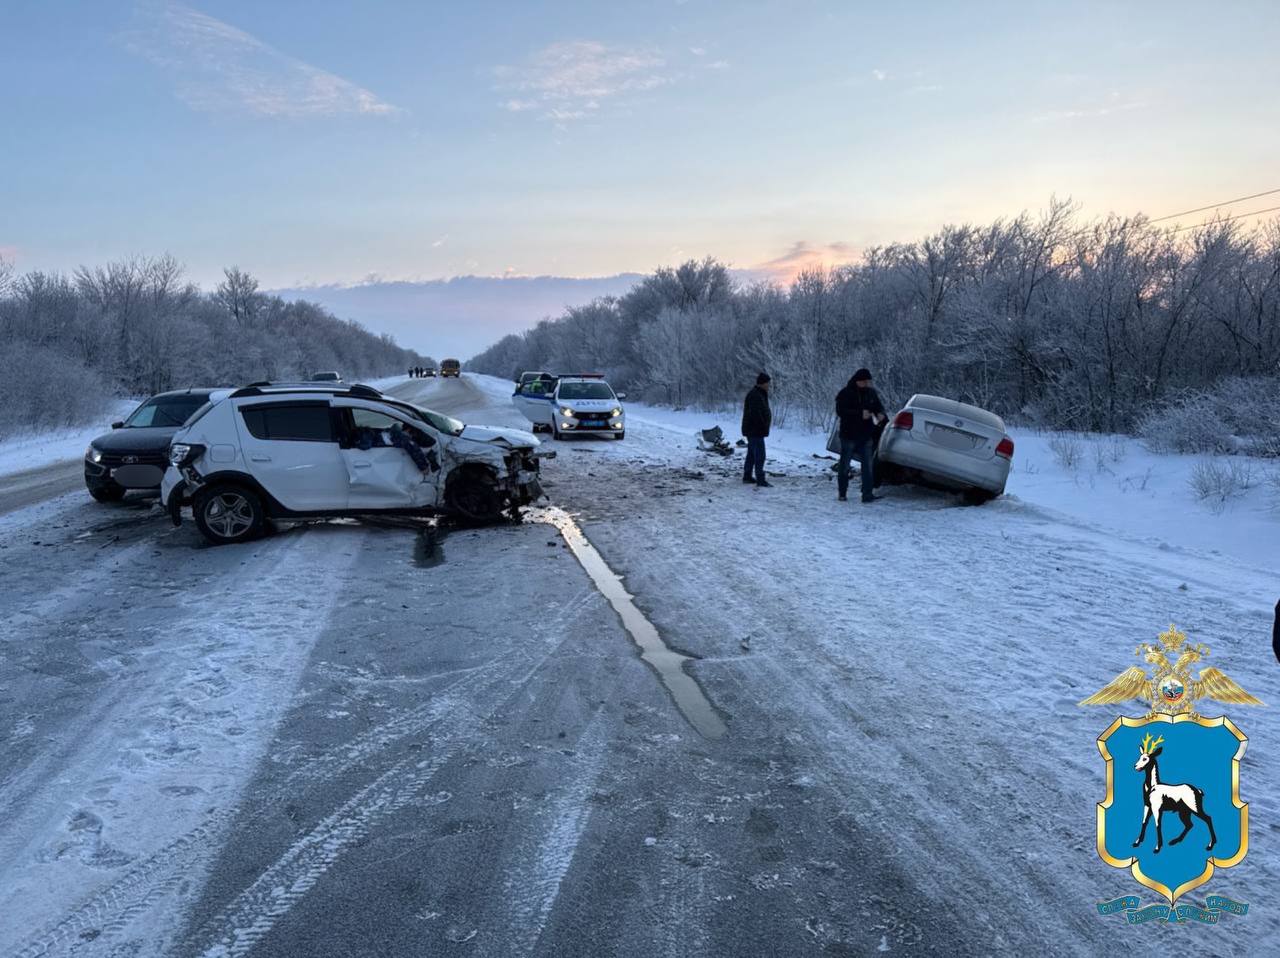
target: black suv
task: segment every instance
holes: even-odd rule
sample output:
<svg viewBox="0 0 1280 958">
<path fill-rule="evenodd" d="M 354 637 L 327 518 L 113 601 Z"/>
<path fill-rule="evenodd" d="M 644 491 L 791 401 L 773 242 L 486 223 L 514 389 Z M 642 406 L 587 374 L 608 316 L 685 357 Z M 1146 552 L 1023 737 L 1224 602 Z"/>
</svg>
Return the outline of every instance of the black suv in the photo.
<svg viewBox="0 0 1280 958">
<path fill-rule="evenodd" d="M 158 490 L 165 470 L 169 464 L 168 451 L 173 434 L 199 409 L 208 402 L 215 391 L 208 389 L 189 389 L 158 394 L 140 405 L 126 420 L 113 423 L 111 432 L 95 438 L 85 452 L 85 482 L 90 494 L 99 502 L 119 501 L 129 489 Z"/>
</svg>

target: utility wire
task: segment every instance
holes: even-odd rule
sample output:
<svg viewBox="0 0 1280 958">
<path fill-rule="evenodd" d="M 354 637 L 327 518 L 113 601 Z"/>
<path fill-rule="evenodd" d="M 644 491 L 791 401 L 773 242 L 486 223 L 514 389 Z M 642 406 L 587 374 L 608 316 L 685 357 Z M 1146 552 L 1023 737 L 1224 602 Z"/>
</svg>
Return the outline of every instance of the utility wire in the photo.
<svg viewBox="0 0 1280 958">
<path fill-rule="evenodd" d="M 1209 205 L 1148 220 L 1149 223 L 1155 223 L 1194 213 L 1215 209 L 1252 199 L 1279 193 L 1280 189 L 1274 189 L 1230 200 L 1217 204 Z"/>
<path fill-rule="evenodd" d="M 1171 233 L 1176 233 L 1191 229 L 1201 228 L 1207 226 L 1215 225 L 1217 223 L 1224 223 L 1261 215 L 1266 213 L 1280 211 L 1280 206 L 1273 207 L 1248 213 L 1240 214 L 1216 220 L 1207 221 L 1202 223 L 1186 225 L 1170 230 Z"/>
</svg>

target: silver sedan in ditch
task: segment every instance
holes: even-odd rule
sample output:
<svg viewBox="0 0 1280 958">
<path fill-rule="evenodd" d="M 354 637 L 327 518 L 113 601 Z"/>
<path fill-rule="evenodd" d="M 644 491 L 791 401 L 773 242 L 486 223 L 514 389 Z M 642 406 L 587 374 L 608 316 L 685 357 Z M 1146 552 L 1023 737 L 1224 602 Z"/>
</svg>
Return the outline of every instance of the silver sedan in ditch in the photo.
<svg viewBox="0 0 1280 958">
<path fill-rule="evenodd" d="M 916 394 L 911 398 L 883 432 L 877 448 L 880 477 L 888 483 L 914 482 L 962 491 L 970 501 L 980 502 L 1003 494 L 1010 470 L 1014 446 L 1000 417 L 979 407 L 932 395 Z"/>
</svg>

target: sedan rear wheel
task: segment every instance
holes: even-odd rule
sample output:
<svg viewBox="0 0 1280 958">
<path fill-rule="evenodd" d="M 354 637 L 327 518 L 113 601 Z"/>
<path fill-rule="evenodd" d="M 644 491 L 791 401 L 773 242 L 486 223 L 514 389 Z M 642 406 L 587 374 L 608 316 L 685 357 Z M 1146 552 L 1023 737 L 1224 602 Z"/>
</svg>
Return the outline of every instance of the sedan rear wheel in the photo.
<svg viewBox="0 0 1280 958">
<path fill-rule="evenodd" d="M 261 535 L 265 517 L 260 499 L 251 491 L 242 487 L 222 485 L 206 489 L 198 493 L 193 504 L 193 511 L 198 528 L 213 544 L 227 544 L 246 541 Z"/>
</svg>

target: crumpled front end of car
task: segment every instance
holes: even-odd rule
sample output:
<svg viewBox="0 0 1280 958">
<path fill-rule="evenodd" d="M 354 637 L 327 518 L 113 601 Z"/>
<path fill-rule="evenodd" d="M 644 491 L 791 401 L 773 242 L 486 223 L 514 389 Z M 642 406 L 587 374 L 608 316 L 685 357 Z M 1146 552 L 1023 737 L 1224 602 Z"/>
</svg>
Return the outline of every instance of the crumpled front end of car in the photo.
<svg viewBox="0 0 1280 958">
<path fill-rule="evenodd" d="M 513 507 L 525 506 L 535 501 L 543 495 L 540 471 L 541 461 L 556 457 L 553 450 L 544 451 L 536 447 L 512 449 L 505 459 L 506 473 L 505 490 Z"/>
</svg>

